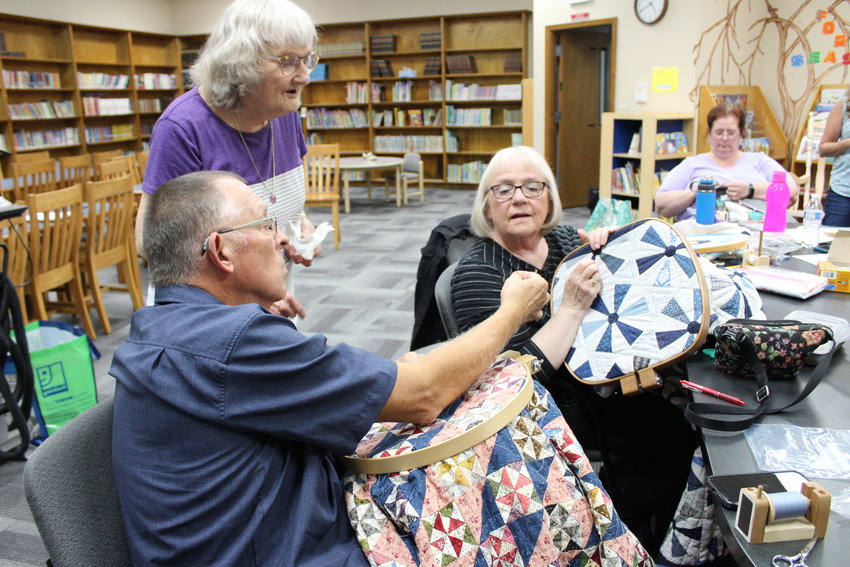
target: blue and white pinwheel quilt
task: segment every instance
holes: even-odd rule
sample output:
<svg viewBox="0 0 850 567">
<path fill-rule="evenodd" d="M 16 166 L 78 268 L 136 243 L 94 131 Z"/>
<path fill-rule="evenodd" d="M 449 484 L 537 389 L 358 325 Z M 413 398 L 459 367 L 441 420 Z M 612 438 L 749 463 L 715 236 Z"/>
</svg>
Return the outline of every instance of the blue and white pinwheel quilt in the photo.
<svg viewBox="0 0 850 567">
<path fill-rule="evenodd" d="M 688 354 L 700 346 L 707 331 L 709 312 L 708 294 L 698 258 L 672 226 L 658 219 L 645 219 L 625 226 L 609 235 L 608 243 L 597 254 L 587 245 L 580 247 L 564 260 L 556 272 L 552 285 L 552 313 L 560 306 L 567 277 L 577 263 L 591 256 L 599 268 L 602 283 L 601 290 L 585 316 L 566 360 L 567 368 L 580 380 L 593 384 L 602 384 L 641 369 L 658 365 Z"/>
</svg>

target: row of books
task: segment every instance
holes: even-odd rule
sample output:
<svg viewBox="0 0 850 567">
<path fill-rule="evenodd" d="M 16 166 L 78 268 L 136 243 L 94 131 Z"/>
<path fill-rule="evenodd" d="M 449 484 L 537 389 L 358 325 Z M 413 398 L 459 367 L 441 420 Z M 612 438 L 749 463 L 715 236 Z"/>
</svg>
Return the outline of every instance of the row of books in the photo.
<svg viewBox="0 0 850 567">
<path fill-rule="evenodd" d="M 129 76 L 125 74 L 111 74 L 95 72 L 89 73 L 78 72 L 77 77 L 79 88 L 84 89 L 124 89 L 128 88 L 129 80 Z"/>
<path fill-rule="evenodd" d="M 475 62 L 473 57 L 469 55 L 446 55 L 446 65 L 447 73 L 454 74 L 469 74 L 477 72 Z"/>
<path fill-rule="evenodd" d="M 25 150 L 52 147 L 79 145 L 80 141 L 78 128 L 73 127 L 66 128 L 35 130 L 17 130 L 13 132 L 16 150 Z"/>
<path fill-rule="evenodd" d="M 753 152 L 762 152 L 769 155 L 770 147 L 770 140 L 766 137 L 757 137 L 755 138 L 745 138 L 741 140 L 740 148 L 744 151 Z"/>
<path fill-rule="evenodd" d="M 458 152 L 460 146 L 458 137 L 454 133 L 449 130 L 446 130 L 445 135 L 446 148 L 446 152 L 451 153 Z"/>
<path fill-rule="evenodd" d="M 152 134 L 152 130 L 154 125 L 154 121 L 142 121 L 140 124 L 141 134 L 144 136 L 149 136 Z"/>
<path fill-rule="evenodd" d="M 400 81 L 393 83 L 392 89 L 392 102 L 408 102 L 412 101 L 413 89 L 413 81 Z"/>
<path fill-rule="evenodd" d="M 492 115 L 492 108 L 458 108 L 452 105 L 446 105 L 446 124 L 452 126 L 487 126 L 491 125 Z"/>
<path fill-rule="evenodd" d="M 686 136 L 683 132 L 672 132 L 670 133 L 657 133 L 655 143 L 655 153 L 658 155 L 667 155 L 684 154 L 689 153 L 689 149 Z"/>
<path fill-rule="evenodd" d="M 4 85 L 8 88 L 61 88 L 60 74 L 56 72 L 40 72 L 20 70 L 19 71 L 4 69 L 2 73 Z"/>
<path fill-rule="evenodd" d="M 368 85 L 364 82 L 347 82 L 345 86 L 346 95 L 344 100 L 348 104 L 365 104 L 367 101 Z M 379 87 L 380 85 L 373 84 L 374 87 Z M 373 88 L 372 93 L 376 90 Z"/>
<path fill-rule="evenodd" d="M 107 98 L 91 96 L 83 96 L 81 98 L 84 114 L 88 116 L 126 115 L 132 113 L 131 101 L 130 98 Z"/>
<path fill-rule="evenodd" d="M 517 73 L 522 72 L 522 56 L 521 52 L 509 52 L 505 59 L 503 71 L 507 73 Z"/>
<path fill-rule="evenodd" d="M 403 153 L 408 152 L 431 153 L 438 153 L 443 151 L 443 140 L 442 136 L 436 135 L 375 135 L 373 141 L 373 147 L 376 152 L 382 152 Z"/>
<path fill-rule="evenodd" d="M 426 62 L 423 75 L 437 75 L 441 74 L 442 70 L 441 57 L 429 57 Z"/>
<path fill-rule="evenodd" d="M 478 183 L 488 163 L 478 160 L 461 164 L 447 164 L 447 181 L 459 183 Z"/>
<path fill-rule="evenodd" d="M 8 108 L 11 119 L 18 120 L 48 118 L 63 118 L 76 116 L 76 112 L 74 106 L 73 101 L 69 100 L 63 101 L 45 101 L 9 104 Z"/>
<path fill-rule="evenodd" d="M 509 126 L 522 126 L 522 109 L 503 109 L 503 121 L 504 125 Z"/>
<path fill-rule="evenodd" d="M 176 89 L 177 87 L 176 74 L 156 73 L 135 74 L 135 83 L 137 88 L 141 90 L 152 89 Z"/>
<path fill-rule="evenodd" d="M 513 84 L 485 85 L 457 83 L 451 80 L 446 80 L 446 100 L 452 101 L 505 100 L 520 101 L 522 98 L 522 84 Z"/>
<path fill-rule="evenodd" d="M 393 75 L 389 62 L 387 60 L 379 59 L 372 59 L 370 62 L 370 72 L 372 77 L 392 77 Z"/>
<path fill-rule="evenodd" d="M 440 126 L 442 123 L 442 113 L 440 109 L 427 108 L 423 109 L 405 109 L 398 108 L 391 110 L 377 110 L 372 112 L 372 127 L 384 127 L 396 126 L 401 127 L 409 126 L 413 127 L 432 126 Z"/>
<path fill-rule="evenodd" d="M 326 129 L 357 128 L 363 128 L 368 127 L 368 121 L 366 112 L 360 109 L 341 109 L 311 108 L 307 110 L 307 125 L 308 129 L 315 129 L 319 128 Z"/>
<path fill-rule="evenodd" d="M 396 51 L 396 36 L 393 34 L 377 34 L 370 37 L 370 48 L 373 53 L 390 53 Z"/>
<path fill-rule="evenodd" d="M 164 106 L 162 100 L 157 98 L 139 98 L 138 103 L 138 111 L 141 113 L 158 113 L 162 111 Z"/>
<path fill-rule="evenodd" d="M 639 194 L 640 190 L 640 183 L 639 172 L 631 162 L 626 162 L 625 166 L 612 169 L 611 187 L 613 192 L 620 193 L 635 194 Z"/>
<path fill-rule="evenodd" d="M 420 50 L 432 50 L 441 48 L 441 31 L 426 31 L 424 32 L 420 32 L 419 37 Z"/>
<path fill-rule="evenodd" d="M 356 41 L 354 42 L 345 42 L 322 44 L 318 44 L 315 48 L 317 53 L 322 57 L 335 56 L 344 56 L 361 55 L 365 53 L 365 43 L 361 41 Z"/>
<path fill-rule="evenodd" d="M 808 121 L 806 124 L 806 130 L 803 136 L 795 159 L 798 160 L 806 160 L 810 147 L 812 152 L 812 159 L 815 160 L 819 159 L 819 153 L 818 149 L 823 133 L 829 113 L 835 104 L 844 103 L 846 89 L 822 89 L 820 99 L 816 104 L 809 119 L 813 121 L 812 125 L 813 132 L 810 140 L 808 129 Z M 829 157 L 828 161 L 833 161 Z"/>
<path fill-rule="evenodd" d="M 85 138 L 87 143 L 92 143 L 130 139 L 134 138 L 133 124 L 117 124 L 104 126 L 90 127 L 85 127 Z"/>
</svg>

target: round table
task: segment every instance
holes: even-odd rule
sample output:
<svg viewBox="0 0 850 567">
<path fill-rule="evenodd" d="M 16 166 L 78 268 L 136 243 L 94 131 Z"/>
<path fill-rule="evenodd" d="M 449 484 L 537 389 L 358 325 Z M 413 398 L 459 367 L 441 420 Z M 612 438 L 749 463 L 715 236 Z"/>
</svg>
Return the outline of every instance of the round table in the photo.
<svg viewBox="0 0 850 567">
<path fill-rule="evenodd" d="M 339 158 L 340 169 L 343 174 L 343 186 L 344 210 L 346 213 L 350 212 L 350 195 L 349 180 L 350 172 L 357 171 L 388 170 L 395 170 L 396 192 L 396 203 L 397 207 L 401 207 L 401 191 L 400 182 L 403 159 L 399 157 L 377 156 L 373 159 L 369 159 L 357 156 Z"/>
</svg>

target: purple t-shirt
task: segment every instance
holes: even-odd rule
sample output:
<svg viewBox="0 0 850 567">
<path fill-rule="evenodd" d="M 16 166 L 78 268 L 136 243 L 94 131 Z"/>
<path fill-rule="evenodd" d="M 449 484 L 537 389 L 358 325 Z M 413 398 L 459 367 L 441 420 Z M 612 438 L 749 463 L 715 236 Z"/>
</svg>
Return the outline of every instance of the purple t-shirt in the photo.
<svg viewBox="0 0 850 567">
<path fill-rule="evenodd" d="M 712 177 L 718 185 L 737 180 L 752 183 L 761 183 L 771 180 L 774 171 L 785 171 L 780 164 L 762 152 L 743 152 L 733 167 L 725 168 L 716 163 L 708 153 L 701 154 L 687 158 L 669 172 L 656 193 L 659 194 L 667 191 L 680 190 L 687 188 L 690 183 L 705 177 Z M 695 218 L 695 203 L 676 216 L 677 221 Z"/>
<path fill-rule="evenodd" d="M 302 160 L 306 147 L 298 114 L 294 112 L 271 120 L 267 126 L 256 132 L 243 134 L 250 156 L 237 131 L 226 124 L 214 114 L 194 88 L 173 101 L 158 119 L 152 131 L 149 157 L 142 190 L 151 195 L 164 183 L 182 174 L 204 170 L 223 170 L 241 175 L 256 193 L 268 203 L 270 215 L 276 216 L 280 224 L 297 219 L 305 200 L 305 185 Z M 269 150 L 271 145 L 274 137 L 274 155 Z"/>
</svg>

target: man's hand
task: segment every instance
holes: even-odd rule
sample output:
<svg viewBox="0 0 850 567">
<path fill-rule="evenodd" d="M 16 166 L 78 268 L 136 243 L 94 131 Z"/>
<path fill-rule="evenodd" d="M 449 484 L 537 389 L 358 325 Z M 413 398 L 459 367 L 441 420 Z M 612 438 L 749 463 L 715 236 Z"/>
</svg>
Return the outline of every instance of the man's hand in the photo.
<svg viewBox="0 0 850 567">
<path fill-rule="evenodd" d="M 297 316 L 304 318 L 306 317 L 306 313 L 303 307 L 300 303 L 291 293 L 287 292 L 286 296 L 282 299 L 276 302 L 269 307 L 269 310 L 273 313 L 291 318 Z"/>
<path fill-rule="evenodd" d="M 540 275 L 532 272 L 516 271 L 505 282 L 501 291 L 501 306 L 520 318 L 522 322 L 530 322 L 541 318 L 543 314 L 541 309 L 549 299 L 548 284 Z"/>
</svg>

